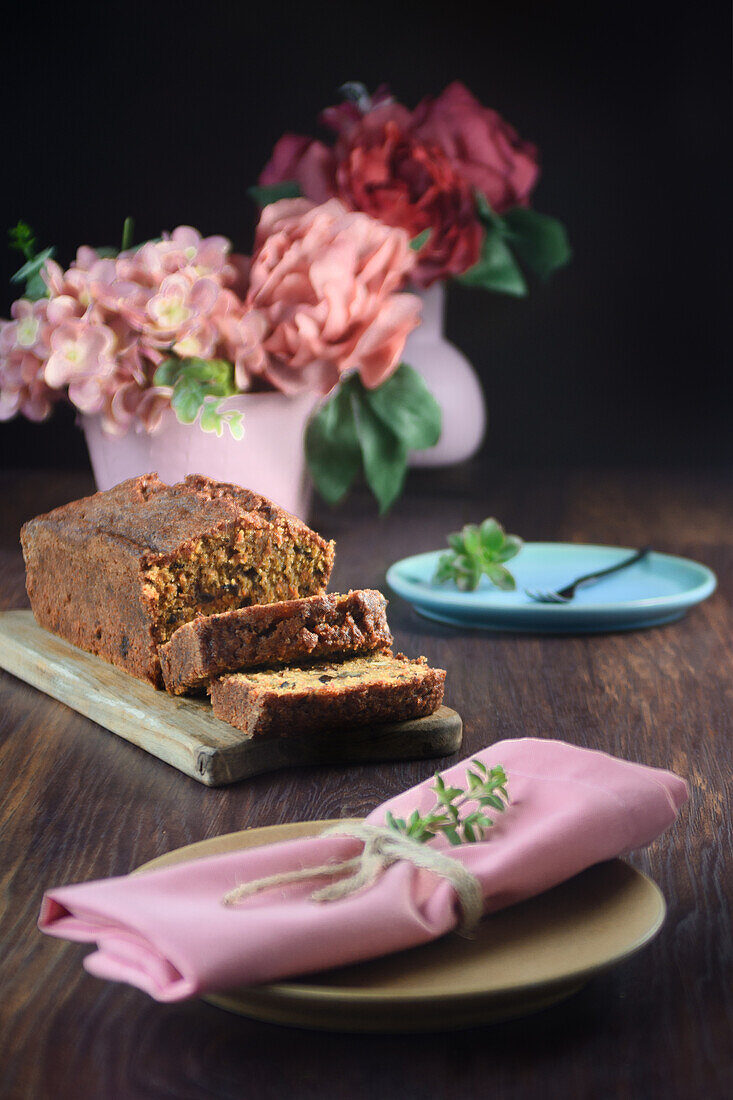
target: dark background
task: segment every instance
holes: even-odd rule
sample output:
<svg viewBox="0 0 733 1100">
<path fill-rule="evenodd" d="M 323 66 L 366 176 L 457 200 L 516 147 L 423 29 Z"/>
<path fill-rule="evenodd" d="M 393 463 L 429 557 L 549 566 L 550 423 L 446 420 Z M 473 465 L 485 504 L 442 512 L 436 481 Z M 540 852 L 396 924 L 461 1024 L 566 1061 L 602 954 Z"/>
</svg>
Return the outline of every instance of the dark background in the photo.
<svg viewBox="0 0 733 1100">
<path fill-rule="evenodd" d="M 458 77 L 541 148 L 544 172 L 533 203 L 566 222 L 576 256 L 570 267 L 520 301 L 453 287 L 450 294 L 449 333 L 478 367 L 487 393 L 491 425 L 484 452 L 487 461 L 709 464 L 733 459 L 729 311 L 731 288 L 730 10 L 728 4 L 475 4 L 439 2 L 254 4 L 214 3 L 65 5 L 56 15 L 22 4 L 5 23 L 2 63 L 4 117 L 2 225 L 29 220 L 43 244 L 55 243 L 62 262 L 70 261 L 78 243 L 115 243 L 125 214 L 135 215 L 138 239 L 184 223 L 229 236 L 240 250 L 249 249 L 254 212 L 246 192 L 284 129 L 313 133 L 316 115 L 345 80 L 386 81 L 409 106 Z M 5 466 L 86 464 L 85 448 L 69 411 L 38 427 L 20 420 L 0 426 L 0 456 Z M 3 250 L 0 280 L 4 316 L 13 298 L 7 281 L 17 261 Z"/>
</svg>

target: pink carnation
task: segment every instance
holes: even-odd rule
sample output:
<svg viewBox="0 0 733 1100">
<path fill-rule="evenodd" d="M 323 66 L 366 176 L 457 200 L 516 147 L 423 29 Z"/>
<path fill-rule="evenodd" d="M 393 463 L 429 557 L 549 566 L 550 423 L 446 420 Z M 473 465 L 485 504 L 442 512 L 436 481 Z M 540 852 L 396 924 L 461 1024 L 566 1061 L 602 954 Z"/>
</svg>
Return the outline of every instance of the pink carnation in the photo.
<svg viewBox="0 0 733 1100">
<path fill-rule="evenodd" d="M 329 391 L 345 371 L 358 370 L 366 386 L 372 388 L 381 384 L 398 365 L 408 333 L 419 324 L 420 301 L 415 295 L 395 293 L 410 272 L 414 259 L 406 232 L 386 226 L 363 214 L 350 212 L 336 199 L 317 207 L 306 199 L 282 200 L 265 208 L 258 226 L 250 276 L 249 305 L 262 314 L 267 323 L 263 344 L 271 359 L 264 374 L 271 382 L 288 393 L 315 385 L 324 393 Z"/>
</svg>

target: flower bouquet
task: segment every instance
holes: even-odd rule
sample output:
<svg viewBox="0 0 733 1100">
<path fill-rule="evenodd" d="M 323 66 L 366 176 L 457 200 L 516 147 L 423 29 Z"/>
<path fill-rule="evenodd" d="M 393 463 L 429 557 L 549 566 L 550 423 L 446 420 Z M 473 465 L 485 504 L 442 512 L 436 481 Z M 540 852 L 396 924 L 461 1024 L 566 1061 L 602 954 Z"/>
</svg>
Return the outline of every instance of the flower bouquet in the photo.
<svg viewBox="0 0 733 1100">
<path fill-rule="evenodd" d="M 423 327 L 409 339 L 405 359 L 420 371 L 443 408 L 443 436 L 438 447 L 413 458 L 416 464 L 445 464 L 470 456 L 480 443 L 484 428 L 483 395 L 467 359 L 442 337 L 444 283 L 451 278 L 465 285 L 515 296 L 526 296 L 528 287 L 523 267 L 543 279 L 568 262 L 571 250 L 560 222 L 529 207 L 539 173 L 537 147 L 523 140 L 496 111 L 483 107 L 463 84 L 454 81 L 437 98 L 425 97 L 413 111 L 396 101 L 384 85 L 371 97 L 364 86 L 354 82 L 341 88 L 346 101 L 323 111 L 319 120 L 334 136 L 327 142 L 288 132 L 279 139 L 260 177 L 256 196 L 262 204 L 284 196 L 303 195 L 319 203 L 336 196 L 348 209 L 365 212 L 385 224 L 404 229 L 418 247 L 417 261 L 410 273 L 410 282 L 423 298 Z"/>
<path fill-rule="evenodd" d="M 11 233 L 11 242 L 26 260 L 14 279 L 25 284 L 25 294 L 12 306 L 12 320 L 0 323 L 0 419 L 22 413 L 35 421 L 47 418 L 56 402 L 66 400 L 104 437 L 162 433 L 174 421 L 220 436 L 226 431 L 240 441 L 252 426 L 232 399 L 275 394 L 285 407 L 305 395 L 309 414 L 324 395 L 330 395 L 311 418 L 306 431 L 306 459 L 315 484 L 330 503 L 340 501 L 361 469 L 383 511 L 391 505 L 401 491 L 409 449 L 434 446 L 440 434 L 440 411 L 419 376 L 400 360 L 407 335 L 420 321 L 420 299 L 401 290 L 416 260 L 407 234 L 330 199 L 321 205 L 301 198 L 268 204 L 260 216 L 251 257 L 236 254 L 223 236 L 204 237 L 188 226 L 134 247 L 131 224 L 127 221 L 120 249 L 82 247 L 66 271 L 54 260 L 52 248 L 37 253 L 32 231 L 21 222 Z M 245 463 L 237 479 L 261 490 L 268 488 Z M 270 429 L 273 463 L 286 442 Z"/>
<path fill-rule="evenodd" d="M 302 512 L 304 498 L 271 479 L 294 461 L 291 481 L 303 483 L 303 451 L 313 482 L 328 502 L 338 503 L 362 471 L 383 512 L 399 497 L 410 455 L 437 452 L 442 427 L 447 451 L 436 461 L 454 461 L 475 449 L 483 430 L 482 396 L 465 360 L 445 342 L 441 359 L 428 339 L 407 341 L 421 320 L 421 294 L 451 276 L 474 286 L 521 296 L 528 289 L 519 262 L 544 277 L 567 261 L 570 252 L 561 224 L 527 206 L 538 175 L 537 154 L 496 112 L 483 108 L 462 84 L 452 84 L 436 99 L 426 98 L 411 112 L 381 89 L 371 98 L 361 84 L 345 86 L 346 102 L 326 110 L 321 119 L 337 135 L 331 144 L 289 133 L 279 140 L 253 194 L 261 209 L 251 256 L 237 254 L 224 236 L 204 237 L 186 225 L 135 247 L 128 218 L 119 249 L 82 247 L 67 270 L 58 265 L 51 247 L 37 253 L 34 235 L 23 222 L 11 231 L 11 243 L 26 261 L 13 279 L 26 287 L 9 320 L 0 323 L 0 420 L 19 413 L 43 421 L 58 401 L 69 401 L 80 413 L 100 489 L 153 468 L 169 481 L 195 470 L 249 485 Z M 425 385 L 425 347 L 440 368 Z M 451 413 L 450 433 L 442 423 L 441 405 Z M 201 453 L 201 442 L 214 437 L 218 446 Z"/>
</svg>

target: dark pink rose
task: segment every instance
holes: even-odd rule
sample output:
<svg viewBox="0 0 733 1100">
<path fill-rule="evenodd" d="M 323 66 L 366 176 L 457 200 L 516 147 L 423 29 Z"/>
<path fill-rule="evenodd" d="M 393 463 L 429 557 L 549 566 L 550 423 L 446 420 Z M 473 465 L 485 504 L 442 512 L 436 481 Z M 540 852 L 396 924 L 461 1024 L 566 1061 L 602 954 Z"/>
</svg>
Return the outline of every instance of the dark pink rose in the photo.
<svg viewBox="0 0 733 1100">
<path fill-rule="evenodd" d="M 414 134 L 419 140 L 436 144 L 444 151 L 456 173 L 486 196 L 493 210 L 500 214 L 517 205 L 526 206 L 539 174 L 538 152 L 535 146 L 520 139 L 516 132 L 496 111 L 482 106 L 461 82 L 453 82 L 436 98 L 425 98 L 414 113 Z"/>
<path fill-rule="evenodd" d="M 335 190 L 339 198 L 353 209 L 363 211 L 391 226 L 403 228 L 412 239 L 427 229 L 431 234 L 420 251 L 412 278 L 417 285 L 428 286 L 437 280 L 461 274 L 478 261 L 483 233 L 477 218 L 474 198 L 470 186 L 457 174 L 440 148 L 416 139 L 412 131 L 412 115 L 396 103 L 372 110 L 346 129 L 336 142 Z"/>
</svg>

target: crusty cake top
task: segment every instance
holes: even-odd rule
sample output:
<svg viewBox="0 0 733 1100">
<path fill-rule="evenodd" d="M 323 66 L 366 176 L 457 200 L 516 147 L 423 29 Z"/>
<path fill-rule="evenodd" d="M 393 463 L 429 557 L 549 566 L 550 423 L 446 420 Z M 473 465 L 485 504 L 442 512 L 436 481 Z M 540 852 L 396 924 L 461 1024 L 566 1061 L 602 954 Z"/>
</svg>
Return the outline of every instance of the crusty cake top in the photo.
<svg viewBox="0 0 733 1100">
<path fill-rule="evenodd" d="M 254 528 L 274 527 L 280 529 L 285 536 L 328 552 L 329 544 L 297 518 L 259 494 L 232 484 L 220 483 L 201 475 L 190 475 L 182 482 L 170 486 L 161 481 L 156 473 L 150 473 L 121 483 L 113 488 L 69 503 L 32 520 L 25 526 L 30 529 L 40 523 L 58 526 L 71 536 L 75 530 L 82 537 L 94 533 L 122 540 L 140 551 L 163 556 L 174 553 L 192 540 L 213 535 L 239 523 Z"/>
</svg>

